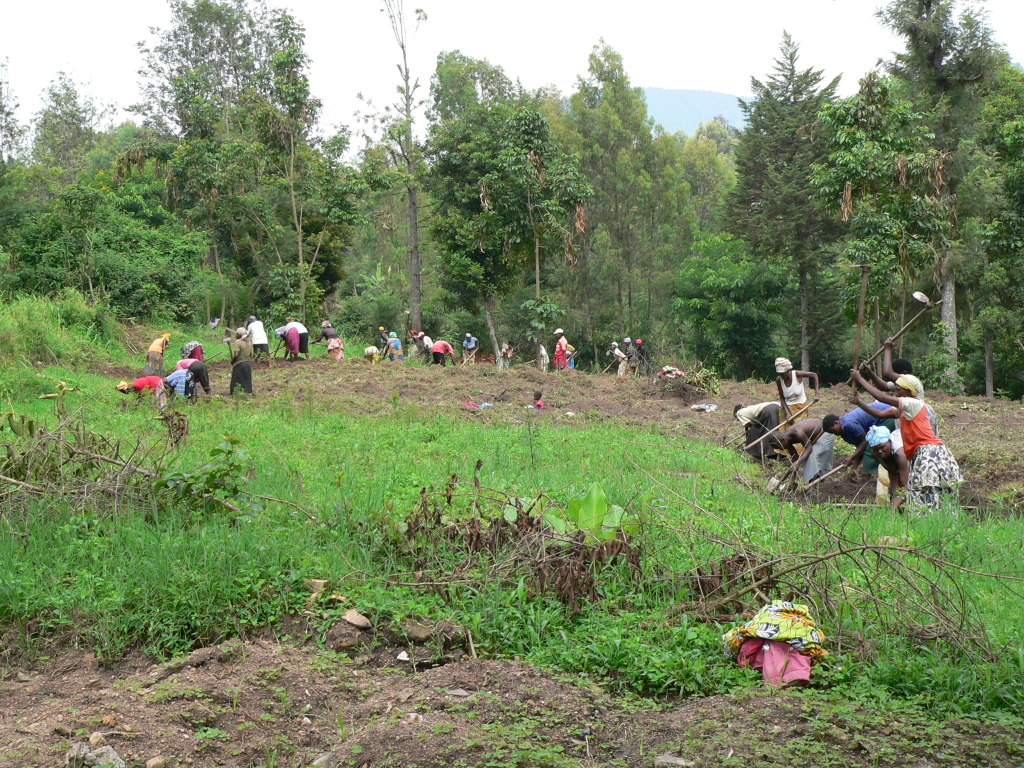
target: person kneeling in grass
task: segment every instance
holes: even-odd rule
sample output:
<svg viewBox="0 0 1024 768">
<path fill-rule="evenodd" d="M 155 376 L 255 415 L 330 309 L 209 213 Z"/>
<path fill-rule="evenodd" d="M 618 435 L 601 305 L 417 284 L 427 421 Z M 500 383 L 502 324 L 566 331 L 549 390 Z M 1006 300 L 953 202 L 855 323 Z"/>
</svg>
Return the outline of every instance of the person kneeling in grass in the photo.
<svg viewBox="0 0 1024 768">
<path fill-rule="evenodd" d="M 131 382 L 123 380 L 116 385 L 116 389 L 125 395 L 134 394 L 138 395 L 138 400 L 147 391 L 153 391 L 155 402 L 158 408 L 163 410 L 167 398 L 165 385 L 163 377 L 155 374 L 138 378 Z"/>
<path fill-rule="evenodd" d="M 931 512 L 939 509 L 944 496 L 957 497 L 959 485 L 963 480 L 963 475 L 954 457 L 945 444 L 936 435 L 930 423 L 925 404 L 920 398 L 924 388 L 917 377 L 907 374 L 898 377 L 893 395 L 882 391 L 867 382 L 859 371 L 852 370 L 851 379 L 876 399 L 891 406 L 881 411 L 863 403 L 856 396 L 856 405 L 878 419 L 896 418 L 898 422 L 905 456 L 909 463 L 909 473 L 906 485 L 906 506 L 911 509 Z"/>
</svg>

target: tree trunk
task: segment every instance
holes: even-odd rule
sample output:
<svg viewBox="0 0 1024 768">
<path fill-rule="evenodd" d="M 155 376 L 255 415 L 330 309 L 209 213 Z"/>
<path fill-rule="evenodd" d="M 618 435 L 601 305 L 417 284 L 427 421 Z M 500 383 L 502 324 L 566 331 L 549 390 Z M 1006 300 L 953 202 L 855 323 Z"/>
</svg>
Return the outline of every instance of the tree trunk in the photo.
<svg viewBox="0 0 1024 768">
<path fill-rule="evenodd" d="M 985 389 L 986 397 L 990 399 L 994 397 L 994 365 L 993 344 L 991 334 L 986 334 L 984 342 L 985 346 Z"/>
<path fill-rule="evenodd" d="M 422 297 L 421 284 L 421 259 L 419 243 L 418 206 L 416 185 L 410 184 L 408 188 L 408 207 L 410 254 L 410 317 L 412 325 L 418 330 L 422 330 L 421 301 Z M 410 174 L 414 170 L 410 159 L 408 170 Z"/>
<path fill-rule="evenodd" d="M 800 312 L 800 336 L 801 370 L 810 371 L 810 359 L 808 325 L 809 303 L 809 294 L 808 277 L 806 267 L 800 265 L 799 270 Z"/>
<path fill-rule="evenodd" d="M 949 380 L 954 381 L 957 375 L 956 366 L 958 359 L 958 348 L 956 304 L 956 287 L 955 276 L 949 260 L 948 252 L 940 257 L 939 265 L 941 276 L 941 320 L 945 328 L 945 345 L 950 363 L 946 373 Z"/>
<path fill-rule="evenodd" d="M 486 293 L 483 298 L 483 304 L 485 320 L 496 361 L 498 360 L 500 352 L 500 348 L 493 319 L 493 297 Z"/>
<path fill-rule="evenodd" d="M 540 239 L 539 234 L 535 228 L 534 233 L 535 270 L 535 294 L 537 302 L 541 299 L 540 278 Z"/>
</svg>

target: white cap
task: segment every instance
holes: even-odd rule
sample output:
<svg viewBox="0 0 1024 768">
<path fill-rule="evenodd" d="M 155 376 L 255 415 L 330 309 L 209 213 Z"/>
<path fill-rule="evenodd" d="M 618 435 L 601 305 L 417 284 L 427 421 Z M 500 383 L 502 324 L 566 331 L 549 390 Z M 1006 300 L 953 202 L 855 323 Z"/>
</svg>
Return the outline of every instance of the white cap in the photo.
<svg viewBox="0 0 1024 768">
<path fill-rule="evenodd" d="M 613 341 L 612 343 L 611 341 L 611 346 L 613 347 L 617 347 L 619 346 L 617 342 Z"/>
<path fill-rule="evenodd" d="M 564 334 L 564 332 L 562 328 L 558 328 L 554 331 L 555 335 L 561 334 Z"/>
<path fill-rule="evenodd" d="M 468 332 L 464 335 L 468 338 L 471 338 L 471 333 L 468 333 Z"/>
<path fill-rule="evenodd" d="M 631 343 L 631 339 L 630 337 L 626 337 L 623 339 L 626 344 Z"/>
</svg>

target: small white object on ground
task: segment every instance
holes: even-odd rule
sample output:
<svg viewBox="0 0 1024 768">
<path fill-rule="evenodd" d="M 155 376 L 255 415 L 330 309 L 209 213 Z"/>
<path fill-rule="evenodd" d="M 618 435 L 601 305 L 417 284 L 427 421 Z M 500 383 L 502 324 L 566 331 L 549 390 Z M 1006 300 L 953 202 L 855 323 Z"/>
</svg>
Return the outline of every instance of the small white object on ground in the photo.
<svg viewBox="0 0 1024 768">
<path fill-rule="evenodd" d="M 402 661 L 410 661 L 409 653 L 403 650 L 397 654 L 396 659 Z"/>
</svg>

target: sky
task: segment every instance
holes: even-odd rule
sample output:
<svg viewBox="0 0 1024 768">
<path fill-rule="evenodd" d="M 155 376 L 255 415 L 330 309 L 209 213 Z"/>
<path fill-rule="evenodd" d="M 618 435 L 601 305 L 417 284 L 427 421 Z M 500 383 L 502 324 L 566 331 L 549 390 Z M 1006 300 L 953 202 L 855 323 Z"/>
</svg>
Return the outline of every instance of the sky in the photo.
<svg viewBox="0 0 1024 768">
<path fill-rule="evenodd" d="M 855 92 L 858 79 L 902 46 L 874 17 L 881 0 L 514 0 L 406 0 L 410 9 L 421 7 L 428 17 L 410 39 L 410 64 L 425 93 L 438 53 L 453 49 L 501 66 L 528 89 L 551 85 L 568 94 L 586 69 L 588 55 L 600 39 L 618 51 L 635 86 L 718 91 L 746 98 L 751 77 L 764 78 L 771 70 L 784 30 L 800 45 L 801 65 L 824 70 L 827 77 L 842 75 L 841 95 Z M 20 105 L 19 116 L 26 123 L 41 106 L 40 94 L 61 70 L 70 74 L 92 98 L 124 108 L 138 99 L 137 74 L 141 61 L 136 43 L 151 38 L 149 28 L 166 26 L 170 17 L 166 0 L 46 0 L 40 3 L 11 0 L 0 27 L 0 61 L 8 60 L 7 80 Z M 354 112 L 365 110 L 358 93 L 380 106 L 396 99 L 398 49 L 378 0 L 267 0 L 272 7 L 287 7 L 306 26 L 313 92 L 324 102 L 324 125 L 354 125 Z M 1006 46 L 1015 62 L 1024 62 L 1024 1 L 989 0 L 983 4 L 996 40 Z"/>
</svg>

